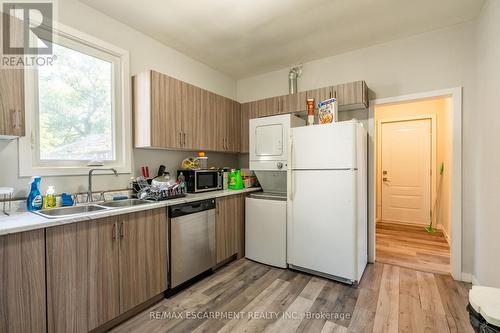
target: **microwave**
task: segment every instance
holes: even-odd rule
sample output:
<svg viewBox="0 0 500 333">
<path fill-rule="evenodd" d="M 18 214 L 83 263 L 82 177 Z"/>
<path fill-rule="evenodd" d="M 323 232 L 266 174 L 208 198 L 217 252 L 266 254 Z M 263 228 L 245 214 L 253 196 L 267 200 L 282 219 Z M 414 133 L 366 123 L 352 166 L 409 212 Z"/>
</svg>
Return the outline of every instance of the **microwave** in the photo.
<svg viewBox="0 0 500 333">
<path fill-rule="evenodd" d="M 186 188 L 188 193 L 197 193 L 209 191 L 219 190 L 223 190 L 223 172 L 219 170 L 197 170 L 186 169 L 182 170 L 177 170 L 177 178 L 181 173 L 185 176 Z"/>
</svg>

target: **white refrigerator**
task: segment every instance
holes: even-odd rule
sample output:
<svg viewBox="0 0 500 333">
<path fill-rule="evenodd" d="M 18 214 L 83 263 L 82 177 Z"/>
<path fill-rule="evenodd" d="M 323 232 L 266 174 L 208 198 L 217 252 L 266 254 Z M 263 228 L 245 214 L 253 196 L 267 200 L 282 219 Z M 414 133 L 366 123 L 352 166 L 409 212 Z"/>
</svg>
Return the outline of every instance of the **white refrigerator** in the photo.
<svg viewBox="0 0 500 333">
<path fill-rule="evenodd" d="M 367 262 L 367 132 L 360 123 L 352 121 L 323 125 L 292 128 L 291 140 L 290 187 L 288 198 L 287 258 L 289 267 L 341 281 L 354 284 L 360 281 Z"/>
</svg>

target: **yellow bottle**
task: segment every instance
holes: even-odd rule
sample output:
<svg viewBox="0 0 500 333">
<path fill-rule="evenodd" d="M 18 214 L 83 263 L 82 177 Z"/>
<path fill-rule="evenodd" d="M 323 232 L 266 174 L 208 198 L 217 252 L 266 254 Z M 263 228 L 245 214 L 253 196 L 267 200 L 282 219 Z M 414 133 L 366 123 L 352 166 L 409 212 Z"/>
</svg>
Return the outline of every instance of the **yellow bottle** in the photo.
<svg viewBox="0 0 500 333">
<path fill-rule="evenodd" d="M 49 186 L 44 199 L 43 201 L 43 205 L 45 209 L 49 208 L 53 208 L 56 207 L 56 202 L 55 191 L 54 186 Z"/>
</svg>

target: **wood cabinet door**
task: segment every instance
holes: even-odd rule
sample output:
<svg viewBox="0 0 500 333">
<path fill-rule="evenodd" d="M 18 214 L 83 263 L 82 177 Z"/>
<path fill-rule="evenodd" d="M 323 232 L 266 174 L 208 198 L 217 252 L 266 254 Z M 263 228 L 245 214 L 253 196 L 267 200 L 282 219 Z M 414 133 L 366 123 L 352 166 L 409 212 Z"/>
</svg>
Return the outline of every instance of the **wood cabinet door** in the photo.
<svg viewBox="0 0 500 333">
<path fill-rule="evenodd" d="M 245 104 L 241 104 L 241 109 L 240 118 L 241 122 L 240 129 L 240 152 L 243 153 L 249 153 L 249 131 L 250 109 L 250 103 L 243 103 Z"/>
<path fill-rule="evenodd" d="M 254 119 L 259 117 L 259 111 L 260 101 L 251 101 L 253 102 L 248 102 L 248 107 L 250 119 Z"/>
<path fill-rule="evenodd" d="M 215 95 L 215 101 L 216 131 L 216 150 L 223 152 L 227 150 L 226 146 L 227 132 L 227 128 L 228 124 L 227 120 L 228 116 L 228 104 L 227 99 L 219 95 Z"/>
<path fill-rule="evenodd" d="M 354 82 L 338 85 L 334 87 L 337 97 L 339 104 L 339 108 L 347 109 L 352 109 L 359 108 L 368 107 L 368 89 L 366 84 L 363 80 Z"/>
<path fill-rule="evenodd" d="M 240 152 L 241 148 L 241 136 L 240 132 L 241 122 L 241 111 L 239 103 L 231 100 L 230 103 L 231 108 L 229 111 L 230 116 L 228 123 L 228 150 L 231 152 Z"/>
<path fill-rule="evenodd" d="M 201 122 L 200 120 L 201 127 L 200 144 L 199 149 L 212 151 L 216 151 L 218 148 L 218 136 L 219 132 L 217 122 L 217 95 L 211 92 L 202 89 L 201 94 Z"/>
<path fill-rule="evenodd" d="M 0 71 L 0 136 L 17 136 L 15 137 L 25 136 L 25 116 L 24 93 L 24 69 L 2 69 Z M 11 36 L 17 45 L 22 45 L 24 29 L 24 22 L 2 12 L 2 19 L 10 22 L 10 29 Z"/>
<path fill-rule="evenodd" d="M 222 262 L 238 252 L 237 233 L 237 222 L 236 220 L 238 204 L 237 197 L 233 195 L 217 199 L 216 216 L 216 255 L 217 263 Z"/>
<path fill-rule="evenodd" d="M 120 294 L 118 256 L 119 244 L 116 217 L 110 217 L 86 222 L 69 224 L 46 229 L 46 235 L 48 328 L 49 332 L 87 332 L 99 326 L 116 317 L 120 314 L 119 300 Z"/>
<path fill-rule="evenodd" d="M 288 113 L 304 111 L 307 109 L 307 94 L 304 90 L 304 92 L 298 92 L 292 95 L 293 94 L 286 95 L 279 97 L 280 101 L 280 113 Z"/>
<path fill-rule="evenodd" d="M 331 85 L 330 87 L 326 87 L 312 90 L 306 92 L 307 99 L 314 99 L 315 101 L 315 108 L 317 108 L 318 103 L 319 103 L 330 98 L 334 97 L 333 87 L 332 89 Z"/>
<path fill-rule="evenodd" d="M 151 138 L 151 146 L 162 148 L 182 148 L 183 139 L 181 110 L 182 88 L 182 82 L 163 74 L 151 70 L 151 82 L 150 86 L 151 92 L 151 118 L 150 122 Z"/>
<path fill-rule="evenodd" d="M 206 113 L 202 111 L 201 102 L 202 104 L 202 89 L 192 85 L 183 82 L 181 85 L 182 89 L 182 101 L 181 105 L 182 119 L 182 140 L 181 147 L 187 149 L 207 149 L 203 148 L 205 135 L 204 130 L 204 121 L 207 121 Z"/>
<path fill-rule="evenodd" d="M 124 215 L 118 216 L 119 252 L 120 287 L 120 309 L 122 313 L 158 295 L 167 289 L 167 215 L 165 207 L 152 210 L 147 210 Z"/>
<path fill-rule="evenodd" d="M 24 96 L 24 71 L 21 69 L 0 69 L 0 135 L 11 136 L 25 136 L 25 119 Z"/>
<path fill-rule="evenodd" d="M 18 333 L 33 332 L 46 332 L 45 257 L 45 242 L 44 229 L 0 236 L 0 332 Z"/>
</svg>

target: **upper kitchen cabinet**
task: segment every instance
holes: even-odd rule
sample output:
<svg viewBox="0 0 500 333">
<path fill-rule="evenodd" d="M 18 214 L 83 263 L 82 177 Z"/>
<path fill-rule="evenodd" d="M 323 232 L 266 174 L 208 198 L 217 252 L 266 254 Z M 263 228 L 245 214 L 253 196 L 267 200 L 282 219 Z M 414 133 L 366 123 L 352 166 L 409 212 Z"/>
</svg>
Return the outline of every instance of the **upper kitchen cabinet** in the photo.
<svg viewBox="0 0 500 333">
<path fill-rule="evenodd" d="M 240 132 L 240 152 L 243 153 L 248 153 L 249 151 L 249 130 L 250 110 L 250 103 L 243 103 L 245 104 L 241 104 L 241 111 L 240 115 L 241 119 Z"/>
<path fill-rule="evenodd" d="M 339 110 L 345 110 L 343 111 L 351 110 L 368 108 L 368 88 L 365 81 L 358 81 L 354 82 L 338 85 L 332 88 L 335 90 L 336 96 L 338 100 L 339 106 Z"/>
<path fill-rule="evenodd" d="M 153 148 L 239 152 L 241 142 L 239 131 L 241 119 L 240 114 L 240 104 L 224 97 L 154 71 L 146 71 L 133 77 L 134 101 L 134 108 L 135 148 Z"/>
<path fill-rule="evenodd" d="M 21 69 L 0 69 L 0 137 L 11 138 L 25 136 L 25 119 L 24 96 L 24 71 Z"/>
<path fill-rule="evenodd" d="M 304 111 L 307 109 L 307 92 L 303 91 L 304 92 L 298 92 L 295 94 L 291 94 L 278 97 L 279 101 L 279 113 L 290 113 Z"/>
<path fill-rule="evenodd" d="M 151 70 L 136 75 L 133 79 L 134 99 L 133 103 L 134 107 L 135 147 L 142 148 L 182 148 L 186 138 L 183 134 L 182 129 L 181 108 L 182 82 L 170 77 Z"/>
<path fill-rule="evenodd" d="M 25 136 L 25 116 L 24 93 L 24 69 L 14 69 L 0 68 L 0 138 L 12 139 L 12 138 Z M 11 35 L 15 38 L 22 36 L 23 30 L 23 22 L 11 18 Z M 4 13 L 4 21 L 9 16 Z"/>
<path fill-rule="evenodd" d="M 328 86 L 330 87 L 326 87 L 307 91 L 306 94 L 306 98 L 309 99 L 314 99 L 316 105 L 316 107 L 319 102 L 335 97 L 335 92 L 334 87 Z"/>
<path fill-rule="evenodd" d="M 209 114 L 202 109 L 202 89 L 192 85 L 182 82 L 181 84 L 182 88 L 181 117 L 181 131 L 182 135 L 180 144 L 181 148 L 192 149 L 210 149 L 204 142 L 205 137 L 204 132 L 205 127 L 209 122 L 208 117 L 203 117 Z"/>
<path fill-rule="evenodd" d="M 218 138 L 217 133 L 218 133 L 217 118 L 217 101 L 218 103 L 217 95 L 213 93 L 206 90 L 201 89 L 201 117 L 199 121 L 200 125 L 200 131 L 199 135 L 200 141 L 198 142 L 198 149 L 205 150 L 213 151 L 217 151 Z M 197 147 L 193 147 L 191 148 L 196 149 Z"/>
<path fill-rule="evenodd" d="M 240 137 L 239 130 L 241 122 L 240 109 L 239 103 L 233 101 L 222 96 L 216 95 L 216 120 L 217 137 L 216 150 L 226 152 L 239 152 L 240 148 Z"/>
<path fill-rule="evenodd" d="M 241 118 L 241 104 L 237 102 L 231 100 L 231 114 L 227 122 L 231 125 L 228 128 L 228 132 L 229 140 L 228 147 L 230 152 L 241 152 L 241 138 L 239 128 L 240 130 Z"/>
</svg>

